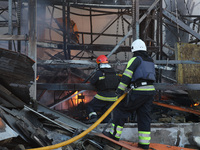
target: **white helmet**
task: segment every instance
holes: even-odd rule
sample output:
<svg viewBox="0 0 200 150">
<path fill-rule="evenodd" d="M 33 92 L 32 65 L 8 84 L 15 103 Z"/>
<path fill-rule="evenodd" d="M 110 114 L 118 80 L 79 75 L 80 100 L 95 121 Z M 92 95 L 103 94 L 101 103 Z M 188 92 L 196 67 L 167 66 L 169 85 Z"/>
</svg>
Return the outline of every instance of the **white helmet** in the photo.
<svg viewBox="0 0 200 150">
<path fill-rule="evenodd" d="M 144 42 L 145 41 L 140 40 L 142 39 L 138 39 L 134 41 L 131 46 L 131 50 L 132 52 L 139 51 L 147 51 L 147 48 Z"/>
</svg>

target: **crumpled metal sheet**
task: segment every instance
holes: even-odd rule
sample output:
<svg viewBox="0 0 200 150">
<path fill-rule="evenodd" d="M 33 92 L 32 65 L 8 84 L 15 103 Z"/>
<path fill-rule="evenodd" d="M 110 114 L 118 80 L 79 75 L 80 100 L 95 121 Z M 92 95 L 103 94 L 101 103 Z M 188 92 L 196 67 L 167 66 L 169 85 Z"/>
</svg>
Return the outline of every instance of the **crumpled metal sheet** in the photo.
<svg viewBox="0 0 200 150">
<path fill-rule="evenodd" d="M 0 119 L 0 141 L 4 141 L 3 140 L 11 138 L 16 137 L 19 135 L 7 125 L 2 119 L 1 117 Z"/>
<path fill-rule="evenodd" d="M 26 141 L 33 144 L 37 146 L 43 146 L 52 145 L 51 140 L 46 137 L 46 131 L 43 130 L 42 125 L 41 127 L 39 121 L 37 121 L 37 117 L 33 117 L 29 116 L 27 112 L 23 111 L 24 110 L 19 111 L 15 109 L 10 110 L 1 106 L 0 107 L 0 113 L 3 117 L 8 123 L 19 135 L 21 137 Z M 31 120 L 35 122 L 33 124 L 31 121 Z"/>
</svg>

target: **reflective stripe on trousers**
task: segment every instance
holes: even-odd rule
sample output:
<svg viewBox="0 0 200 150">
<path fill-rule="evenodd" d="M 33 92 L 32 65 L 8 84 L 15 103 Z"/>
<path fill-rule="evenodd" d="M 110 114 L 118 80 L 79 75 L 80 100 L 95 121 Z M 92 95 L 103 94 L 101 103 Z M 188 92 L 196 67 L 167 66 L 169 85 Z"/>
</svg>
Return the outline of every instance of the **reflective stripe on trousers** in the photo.
<svg viewBox="0 0 200 150">
<path fill-rule="evenodd" d="M 152 132 L 142 131 L 138 131 L 139 135 L 138 137 L 139 139 L 139 144 L 145 145 L 149 145 L 150 143 L 151 138 L 150 133 Z"/>
<path fill-rule="evenodd" d="M 96 112 L 92 112 L 89 114 L 89 118 L 91 118 L 92 115 L 96 115 L 97 117 L 97 113 Z"/>
<path fill-rule="evenodd" d="M 123 127 L 118 125 L 117 127 L 116 125 L 112 123 L 111 130 L 110 128 L 110 133 L 117 138 L 120 139 L 122 133 Z"/>
</svg>

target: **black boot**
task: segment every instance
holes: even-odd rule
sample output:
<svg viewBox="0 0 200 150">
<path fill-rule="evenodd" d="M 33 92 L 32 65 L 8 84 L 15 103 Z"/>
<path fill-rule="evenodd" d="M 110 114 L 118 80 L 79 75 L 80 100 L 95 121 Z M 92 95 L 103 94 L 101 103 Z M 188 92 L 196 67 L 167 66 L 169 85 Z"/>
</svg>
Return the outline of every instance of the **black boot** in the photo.
<svg viewBox="0 0 200 150">
<path fill-rule="evenodd" d="M 96 115 L 92 115 L 91 117 L 92 118 L 88 120 L 83 123 L 90 124 L 96 122 L 98 119 Z"/>
<path fill-rule="evenodd" d="M 114 136 L 109 132 L 104 131 L 103 133 L 104 135 L 117 141 L 119 141 L 119 138 L 117 138 Z"/>
<path fill-rule="evenodd" d="M 144 149 L 144 150 L 148 150 L 149 149 L 149 145 L 143 145 L 138 143 L 138 147 Z"/>
</svg>

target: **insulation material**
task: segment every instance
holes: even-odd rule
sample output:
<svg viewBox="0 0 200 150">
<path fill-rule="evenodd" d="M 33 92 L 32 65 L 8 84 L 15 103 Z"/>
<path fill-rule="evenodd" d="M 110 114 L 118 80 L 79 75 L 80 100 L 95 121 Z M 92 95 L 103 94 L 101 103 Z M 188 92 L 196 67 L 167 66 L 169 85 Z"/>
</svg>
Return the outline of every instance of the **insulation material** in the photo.
<svg viewBox="0 0 200 150">
<path fill-rule="evenodd" d="M 200 75 L 199 77 L 200 71 L 200 64 L 178 64 L 177 69 L 177 80 L 179 84 L 195 84 L 200 83 Z M 177 44 L 177 54 L 176 59 L 179 60 L 187 60 L 194 61 L 199 61 L 200 57 L 200 45 L 194 44 L 188 44 L 180 43 L 182 44 Z M 200 98 L 199 91 L 188 91 L 188 92 L 193 100 L 196 101 L 200 102 Z"/>
</svg>

